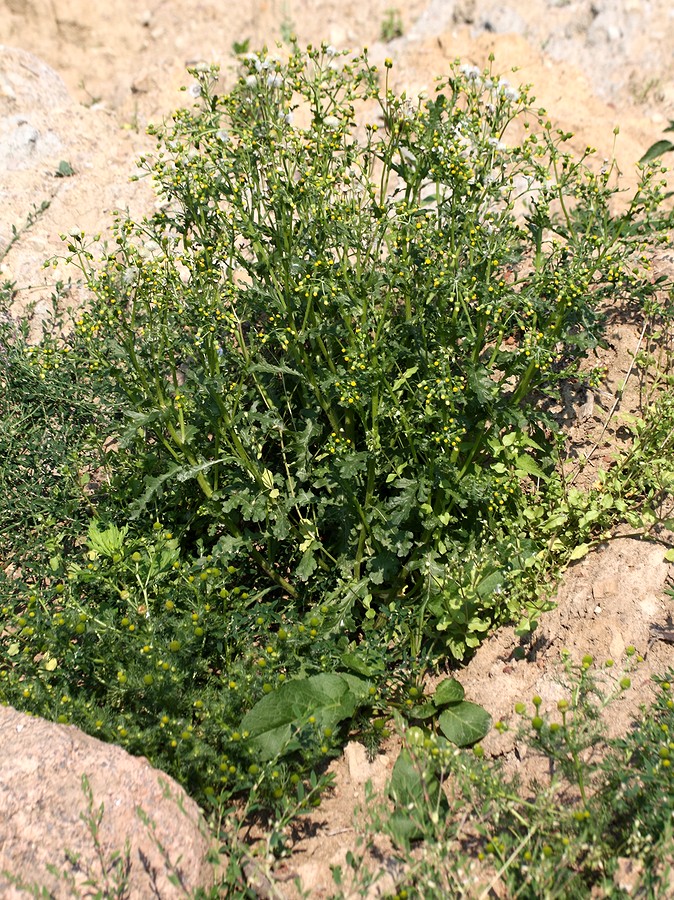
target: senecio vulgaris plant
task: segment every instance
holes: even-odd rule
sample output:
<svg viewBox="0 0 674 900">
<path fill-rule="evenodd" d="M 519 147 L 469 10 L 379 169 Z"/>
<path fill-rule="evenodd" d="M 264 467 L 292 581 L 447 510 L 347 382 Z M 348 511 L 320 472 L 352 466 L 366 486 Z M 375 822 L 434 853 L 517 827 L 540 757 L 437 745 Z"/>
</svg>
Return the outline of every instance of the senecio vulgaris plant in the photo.
<svg viewBox="0 0 674 900">
<path fill-rule="evenodd" d="M 85 270 L 94 297 L 77 322 L 93 368 L 125 396 L 130 425 L 125 442 L 142 448 L 148 460 L 144 487 L 138 490 L 137 515 L 157 502 L 223 565 L 249 565 L 282 602 L 306 608 L 320 598 L 336 628 L 352 630 L 385 623 L 411 642 L 413 653 L 430 638 L 459 659 L 494 624 L 523 613 L 511 586 L 549 539 L 537 544 L 534 523 L 522 513 L 554 486 L 554 427 L 542 417 L 541 402 L 601 338 L 601 302 L 643 288 L 637 269 L 662 193 L 653 170 L 644 170 L 640 188 L 623 214 L 612 214 L 613 167 L 594 171 L 586 154 L 576 160 L 528 92 L 485 70 L 456 65 L 437 84 L 434 98 L 414 101 L 390 88 L 390 60 L 380 73 L 363 54 L 354 58 L 326 46 L 302 51 L 294 44 L 286 61 L 265 52 L 243 56 L 241 76 L 230 91 L 219 94 L 217 69 L 194 70 L 194 107 L 180 110 L 157 134 L 157 155 L 141 161 L 162 199 L 157 213 L 142 221 L 118 220 L 115 245 L 98 266 L 82 234 L 69 237 L 69 250 Z"/>
</svg>

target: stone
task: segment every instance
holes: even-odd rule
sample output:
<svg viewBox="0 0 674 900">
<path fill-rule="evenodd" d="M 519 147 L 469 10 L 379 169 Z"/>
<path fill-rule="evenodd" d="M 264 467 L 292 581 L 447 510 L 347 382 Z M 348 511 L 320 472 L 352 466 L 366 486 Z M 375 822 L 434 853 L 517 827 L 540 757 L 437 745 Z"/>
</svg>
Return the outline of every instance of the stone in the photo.
<svg viewBox="0 0 674 900">
<path fill-rule="evenodd" d="M 363 786 L 369 781 L 375 791 L 383 790 L 391 772 L 392 767 L 390 758 L 385 754 L 379 754 L 370 760 L 366 749 L 362 743 L 351 741 L 345 746 L 344 755 L 347 765 L 350 780 L 353 785 Z"/>
<path fill-rule="evenodd" d="M 170 778 L 152 767 L 144 758 L 134 758 L 121 748 L 100 742 L 71 726 L 55 724 L 0 706 L 0 895 L 6 900 L 19 900 L 27 895 L 18 885 L 45 887 L 56 900 L 72 896 L 71 883 L 78 897 L 88 878 L 109 897 L 108 891 L 122 879 L 128 879 L 127 898 L 160 897 L 164 900 L 191 895 L 198 887 L 209 887 L 214 881 L 214 868 L 207 858 L 212 845 L 208 827 L 197 804 Z M 177 877 L 178 887 L 168 879 Z"/>
</svg>

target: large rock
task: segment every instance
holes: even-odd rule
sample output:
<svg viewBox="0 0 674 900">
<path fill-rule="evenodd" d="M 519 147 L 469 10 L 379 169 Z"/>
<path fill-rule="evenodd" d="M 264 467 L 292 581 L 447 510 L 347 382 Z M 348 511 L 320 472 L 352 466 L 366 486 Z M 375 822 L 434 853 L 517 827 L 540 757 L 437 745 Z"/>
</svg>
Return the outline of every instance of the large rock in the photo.
<svg viewBox="0 0 674 900">
<path fill-rule="evenodd" d="M 79 305 L 86 295 L 80 287 L 81 272 L 62 264 L 56 272 L 44 269 L 45 260 L 65 255 L 65 248 L 58 234 L 75 229 L 90 235 L 106 232 L 112 222 L 114 210 L 127 209 L 136 217 L 152 208 L 155 198 L 148 183 L 131 183 L 130 176 L 137 173 L 135 161 L 141 149 L 147 150 L 150 141 L 143 134 L 120 128 L 113 115 L 101 108 L 85 108 L 72 100 L 62 78 L 42 60 L 23 50 L 0 45 L 0 244 L 0 284 L 7 281 L 15 286 L 11 313 L 19 316 L 34 307 L 35 337 L 40 335 L 40 323 L 50 310 L 55 281 L 70 282 L 69 303 Z"/>
<path fill-rule="evenodd" d="M 213 884 L 213 870 L 207 858 L 211 843 L 208 828 L 196 803 L 172 780 L 150 766 L 146 759 L 132 757 L 120 748 L 97 741 L 71 726 L 57 725 L 18 712 L 8 707 L 0 707 L 0 896 L 6 900 L 26 898 L 19 884 L 44 886 L 54 898 L 71 897 L 70 883 L 74 884 L 77 896 L 89 878 L 107 897 L 119 894 L 106 892 L 123 877 L 128 877 L 128 899 L 190 897 L 196 888 Z M 83 777 L 87 778 L 94 803 L 89 803 Z M 179 886 L 168 880 L 177 875 Z M 102 854 L 97 854 L 95 834 Z M 100 824 L 94 824 L 101 808 Z"/>
</svg>

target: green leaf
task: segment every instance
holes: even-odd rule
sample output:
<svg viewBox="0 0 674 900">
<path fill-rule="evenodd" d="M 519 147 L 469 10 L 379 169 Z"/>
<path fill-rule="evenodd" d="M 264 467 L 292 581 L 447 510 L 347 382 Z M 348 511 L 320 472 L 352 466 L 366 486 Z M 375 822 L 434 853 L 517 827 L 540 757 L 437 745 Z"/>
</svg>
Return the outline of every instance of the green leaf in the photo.
<svg viewBox="0 0 674 900">
<path fill-rule="evenodd" d="M 350 652 L 344 652 L 341 657 L 341 663 L 347 668 L 357 673 L 366 677 L 371 677 L 374 673 L 372 667 L 365 663 L 358 653 Z"/>
<path fill-rule="evenodd" d="M 74 175 L 75 171 L 69 162 L 65 160 L 61 160 L 55 173 L 55 177 L 70 177 Z"/>
<path fill-rule="evenodd" d="M 525 474 L 532 475 L 545 481 L 549 480 L 549 476 L 542 470 L 534 458 L 527 454 L 522 454 L 517 457 L 515 462 L 517 475 Z"/>
<path fill-rule="evenodd" d="M 143 512 L 152 499 L 156 497 L 161 498 L 164 488 L 164 483 L 173 476 L 180 468 L 179 464 L 175 464 L 170 467 L 168 471 L 157 477 L 147 476 L 145 480 L 146 488 L 144 492 L 129 508 L 129 516 L 131 520 L 137 519 Z"/>
<path fill-rule="evenodd" d="M 370 687 L 369 683 L 348 673 L 339 673 L 338 677 L 345 681 L 353 695 L 358 698 L 358 706 L 370 697 L 369 691 Z"/>
<path fill-rule="evenodd" d="M 642 163 L 650 161 L 662 155 L 667 152 L 674 150 L 674 144 L 667 140 L 660 140 L 652 145 L 640 159 L 638 163 Z"/>
<path fill-rule="evenodd" d="M 246 38 L 245 40 L 241 41 L 234 41 L 232 45 L 232 50 L 235 56 L 241 55 L 246 53 L 249 51 L 250 43 L 250 39 Z"/>
<path fill-rule="evenodd" d="M 16 655 L 20 652 L 20 644 L 17 642 L 13 642 L 8 646 L 7 653 L 8 656 L 12 657 Z"/>
<path fill-rule="evenodd" d="M 193 479 L 203 471 L 228 460 L 222 459 L 207 461 L 187 467 L 183 467 L 179 464 L 172 464 L 166 472 L 156 477 L 147 476 L 145 480 L 146 488 L 144 492 L 130 507 L 130 517 L 133 521 L 140 516 L 152 499 L 161 498 L 165 483 L 173 477 L 179 482 L 183 482 Z"/>
<path fill-rule="evenodd" d="M 313 550 L 316 544 L 312 542 L 312 546 L 305 550 L 299 563 L 296 570 L 296 574 L 299 579 L 306 582 L 316 569 L 317 568 L 317 564 Z"/>
<path fill-rule="evenodd" d="M 410 842 L 422 838 L 426 830 L 433 827 L 432 814 L 440 813 L 441 820 L 449 815 L 449 805 L 434 769 L 429 767 L 425 759 L 423 766 L 419 761 L 415 761 L 408 750 L 402 749 L 394 766 L 388 790 L 389 795 L 399 809 L 394 812 L 391 832 L 395 840 L 404 847 L 409 847 Z"/>
<path fill-rule="evenodd" d="M 447 678 L 438 685 L 433 695 L 433 702 L 439 707 L 460 702 L 464 699 L 465 693 L 461 684 L 455 679 L 451 678 Z"/>
<path fill-rule="evenodd" d="M 239 731 L 249 731 L 248 746 L 259 753 L 261 761 L 267 761 L 300 748 L 298 734 L 301 729 L 307 726 L 309 717 L 314 717 L 317 729 L 334 728 L 339 722 L 352 716 L 357 708 L 368 696 L 368 684 L 354 676 L 344 674 L 322 673 L 305 679 L 298 679 L 287 683 L 264 697 L 244 716 Z"/>
<path fill-rule="evenodd" d="M 667 550 L 665 554 L 664 555 L 664 560 L 668 562 L 674 562 L 674 548 L 670 548 L 672 549 Z"/>
<path fill-rule="evenodd" d="M 410 812 L 396 809 L 388 819 L 388 830 L 392 838 L 398 846 L 402 847 L 409 851 L 412 842 L 420 840 L 424 835 L 424 831 L 417 822 L 410 817 Z"/>
<path fill-rule="evenodd" d="M 393 386 L 392 391 L 395 392 L 399 390 L 402 386 L 412 375 L 416 374 L 418 370 L 418 366 L 416 365 L 412 367 L 407 369 L 396 381 Z"/>
<path fill-rule="evenodd" d="M 368 452 L 354 452 L 336 461 L 336 466 L 339 472 L 340 477 L 349 480 L 359 473 L 365 470 L 369 456 Z"/>
<path fill-rule="evenodd" d="M 481 740 L 490 730 L 492 721 L 490 715 L 483 707 L 469 701 L 463 701 L 447 708 L 438 718 L 438 723 L 445 737 L 453 743 L 460 747 L 469 746 Z"/>
<path fill-rule="evenodd" d="M 434 701 L 429 701 L 413 707 L 409 709 L 408 716 L 413 719 L 424 720 L 435 716 L 438 710 Z"/>
<path fill-rule="evenodd" d="M 499 570 L 487 573 L 476 585 L 476 591 L 481 600 L 485 600 L 491 596 L 494 592 L 502 586 L 504 578 L 503 573 Z"/>
<path fill-rule="evenodd" d="M 192 466 L 179 469 L 176 474 L 177 481 L 182 482 L 193 479 L 202 472 L 214 466 L 226 461 L 223 457 L 222 459 L 212 460 L 206 461 Z"/>
<path fill-rule="evenodd" d="M 590 544 L 586 543 L 581 544 L 576 546 L 572 551 L 569 557 L 569 561 L 573 561 L 578 560 L 586 556 L 591 548 Z"/>
<path fill-rule="evenodd" d="M 257 373 L 264 373 L 277 375 L 280 374 L 287 374 L 298 378 L 302 378 L 302 373 L 286 365 L 282 364 L 273 365 L 263 360 L 255 363 L 251 365 L 249 371 Z"/>
<path fill-rule="evenodd" d="M 98 525 L 95 521 L 90 524 L 88 531 L 88 544 L 90 548 L 103 556 L 110 557 L 122 550 L 125 538 L 128 531 L 128 527 L 124 525 L 121 529 L 113 524 L 104 529 L 99 529 Z"/>
</svg>

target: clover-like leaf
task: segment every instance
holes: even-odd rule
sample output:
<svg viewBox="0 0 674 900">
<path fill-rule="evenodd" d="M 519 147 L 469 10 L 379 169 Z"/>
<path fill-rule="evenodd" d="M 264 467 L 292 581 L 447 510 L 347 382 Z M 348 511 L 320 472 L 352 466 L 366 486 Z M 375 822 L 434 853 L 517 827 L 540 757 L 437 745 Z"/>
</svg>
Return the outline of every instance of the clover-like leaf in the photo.
<svg viewBox="0 0 674 900">
<path fill-rule="evenodd" d="M 461 702 L 464 698 L 465 694 L 463 687 L 456 679 L 451 678 L 447 678 L 438 685 L 433 695 L 433 702 L 438 707 Z"/>
<path fill-rule="evenodd" d="M 463 701 L 455 705 L 450 706 L 442 712 L 438 719 L 438 723 L 445 737 L 459 747 L 469 746 L 478 742 L 490 731 L 492 721 L 491 717 L 487 711 L 479 705 L 468 701 Z"/>
</svg>

